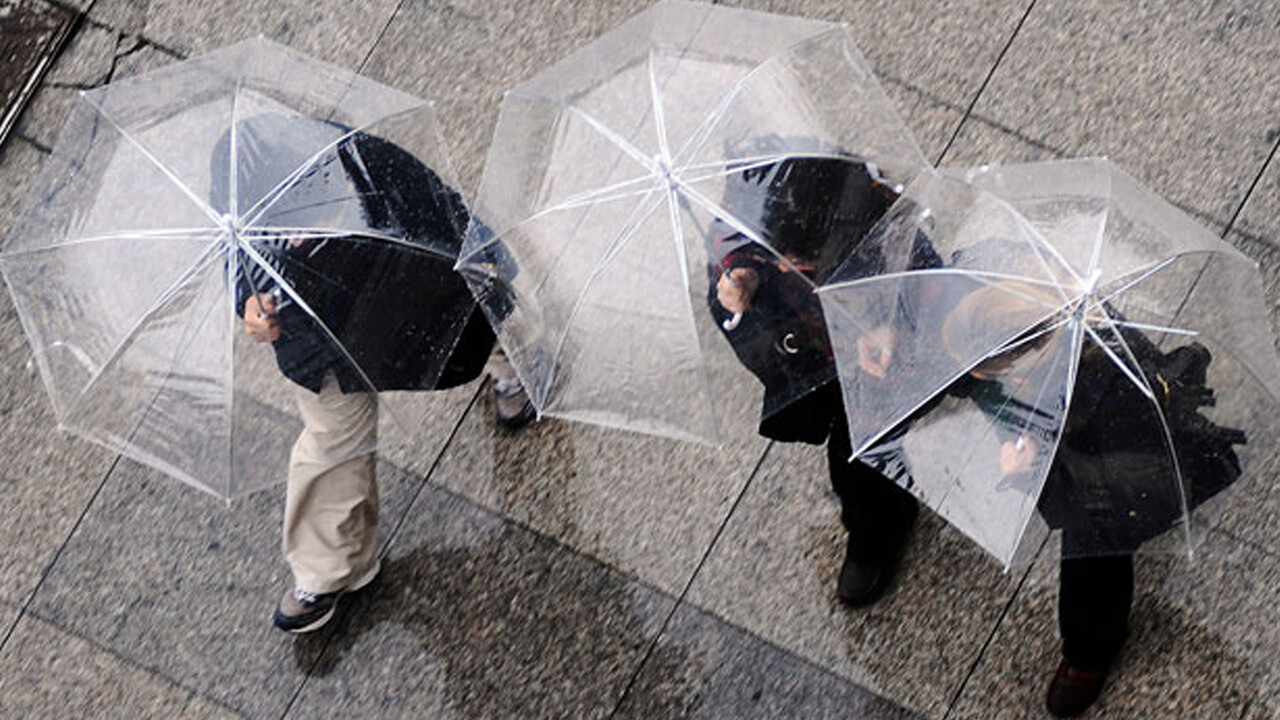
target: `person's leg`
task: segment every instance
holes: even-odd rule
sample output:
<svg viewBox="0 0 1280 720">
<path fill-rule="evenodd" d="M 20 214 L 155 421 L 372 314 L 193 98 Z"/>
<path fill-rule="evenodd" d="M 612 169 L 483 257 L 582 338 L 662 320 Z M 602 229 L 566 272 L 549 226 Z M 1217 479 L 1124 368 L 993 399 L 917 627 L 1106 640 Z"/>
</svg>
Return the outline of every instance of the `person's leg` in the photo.
<svg viewBox="0 0 1280 720">
<path fill-rule="evenodd" d="M 1060 565 L 1059 617 L 1063 656 L 1074 666 L 1100 670 L 1108 667 L 1118 654 L 1127 636 L 1129 615 L 1133 597 L 1133 555 L 1116 555 L 1107 557 L 1062 559 Z"/>
<path fill-rule="evenodd" d="M 518 429 L 525 426 L 535 418 L 536 412 L 514 368 L 500 344 L 495 347 L 489 362 L 489 372 L 493 379 L 495 417 L 498 423 L 512 430 Z"/>
<path fill-rule="evenodd" d="M 1060 562 L 1059 625 L 1062 642 L 1062 660 L 1049 687 L 1046 703 L 1051 713 L 1058 717 L 1069 717 L 1080 714 L 1094 702 L 1102 690 L 1110 665 L 1118 655 L 1128 634 L 1128 620 L 1133 597 L 1133 558 L 1131 554 L 1091 558 L 1065 558 Z"/>
<path fill-rule="evenodd" d="M 359 588 L 371 581 L 378 569 L 377 536 L 379 501 L 376 477 L 377 398 L 369 393 L 342 393 L 332 372 L 326 377 L 320 394 L 295 386 L 295 395 L 304 426 L 291 454 L 282 542 L 284 554 L 294 576 L 295 590 L 287 594 L 276 612 L 276 625 L 292 631 L 315 629 L 331 618 L 338 593 Z"/>
<path fill-rule="evenodd" d="M 829 471 L 833 489 L 841 501 L 841 519 L 848 533 L 848 546 L 838 585 L 838 597 L 854 607 L 871 604 L 882 595 L 896 571 L 905 545 L 918 513 L 918 502 L 911 494 L 874 469 L 858 460 L 849 461 L 852 451 L 844 412 L 841 408 L 833 419 L 831 434 L 827 444 Z"/>
</svg>

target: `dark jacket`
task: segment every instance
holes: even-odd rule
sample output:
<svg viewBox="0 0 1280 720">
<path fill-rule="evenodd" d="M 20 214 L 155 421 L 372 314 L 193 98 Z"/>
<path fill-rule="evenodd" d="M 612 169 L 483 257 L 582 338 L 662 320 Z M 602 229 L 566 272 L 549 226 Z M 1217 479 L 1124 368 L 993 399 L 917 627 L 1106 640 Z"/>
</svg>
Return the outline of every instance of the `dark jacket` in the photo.
<svg viewBox="0 0 1280 720">
<path fill-rule="evenodd" d="M 1126 328 L 1119 332 L 1157 395 L 1164 424 L 1151 401 L 1099 346 L 1089 344 L 1082 350 L 1071 401 L 1064 420 L 1007 396 L 999 382 L 966 376 L 948 389 L 951 394 L 973 399 L 994 422 L 1001 441 L 1013 441 L 1023 433 L 1031 434 L 1040 447 L 1051 447 L 1061 424 L 1061 436 L 1036 506 L 1050 527 L 1064 530 L 1064 552 L 1073 555 L 1101 555 L 1131 553 L 1144 542 L 1160 534 L 1236 480 L 1242 471 L 1233 446 L 1247 442 L 1243 431 L 1214 425 L 1198 409 L 1212 403 L 1213 391 L 1204 385 L 1211 357 L 1207 349 L 1195 342 L 1164 353 L 1139 331 Z M 1172 441 L 1186 498 L 1179 497 L 1174 467 L 1168 449 Z M 1110 345 L 1118 357 L 1128 357 L 1127 351 L 1113 337 Z"/>
<path fill-rule="evenodd" d="M 361 221 L 350 235 L 290 242 L 254 239 L 252 246 L 273 268 L 270 274 L 244 251 L 238 252 L 237 309 L 242 313 L 245 300 L 254 292 L 272 292 L 282 276 L 294 293 L 278 293 L 280 338 L 273 343 L 279 369 L 297 384 L 318 392 L 323 376 L 332 369 L 343 392 L 434 389 L 466 382 L 479 374 L 495 339 L 462 278 L 452 269 L 468 220 L 468 212 L 459 195 L 424 164 L 396 144 L 357 131 L 322 155 L 262 221 L 262 226 L 327 227 L 336 211 L 359 212 Z M 240 208 L 263 197 L 285 172 L 306 162 L 314 144 L 294 151 L 269 116 L 242 121 L 268 124 L 257 133 L 270 142 L 240 163 Z M 315 121 L 290 120 L 292 124 L 311 123 L 309 132 L 330 133 L 335 140 L 349 129 Z M 299 296 L 315 315 L 306 312 L 291 295 Z M 213 169 L 226 166 L 215 159 Z M 399 243 L 379 236 L 404 239 Z"/>
<path fill-rule="evenodd" d="M 723 219 L 715 221 L 708 236 L 709 308 L 739 359 L 764 385 L 759 433 L 770 439 L 820 444 L 827 439 L 834 414 L 843 412 L 834 361 L 819 298 L 812 290 L 853 254 L 868 231 L 896 199 L 898 195 L 858 158 L 841 159 L 800 157 L 730 175 L 723 207 L 769 243 L 773 251 L 753 242 Z M 718 303 L 716 285 L 723 274 L 741 266 L 755 270 L 760 282 L 736 328 L 727 330 L 723 323 L 734 316 Z M 926 240 L 920 237 L 912 266 L 931 267 L 941 263 Z M 793 265 L 779 261 L 779 253 L 793 259 Z"/>
</svg>

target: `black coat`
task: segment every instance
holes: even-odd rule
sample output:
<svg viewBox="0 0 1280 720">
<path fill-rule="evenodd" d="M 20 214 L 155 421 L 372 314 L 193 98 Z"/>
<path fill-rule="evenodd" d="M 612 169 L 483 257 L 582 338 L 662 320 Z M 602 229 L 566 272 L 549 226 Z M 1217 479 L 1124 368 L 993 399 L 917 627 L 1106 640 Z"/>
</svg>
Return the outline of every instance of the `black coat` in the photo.
<svg viewBox="0 0 1280 720">
<path fill-rule="evenodd" d="M 341 204 L 341 198 L 358 198 L 358 210 L 367 226 L 389 236 L 404 238 L 410 245 L 358 234 L 296 243 L 255 243 L 255 247 L 308 305 L 323 327 L 286 294 L 276 315 L 282 334 L 273 344 L 279 369 L 297 384 L 318 392 L 323 376 L 332 369 L 344 392 L 399 390 L 434 389 L 468 381 L 480 373 L 495 339 L 463 280 L 452 268 L 469 218 L 460 196 L 419 160 L 391 142 L 357 131 L 320 158 L 289 193 L 289 205 L 300 209 L 289 216 L 288 224 L 306 227 L 308 211 L 319 215 Z M 282 175 L 273 165 L 299 166 L 307 159 L 284 145 L 256 153 L 259 167 L 241 163 L 242 206 L 266 194 L 262 185 Z M 242 250 L 237 278 L 238 310 L 253 292 L 270 291 L 276 284 Z M 338 137 L 348 128 L 309 121 Z"/>
<path fill-rule="evenodd" d="M 774 253 L 752 242 L 723 220 L 715 222 L 708 237 L 709 283 L 708 304 L 712 315 L 739 359 L 764 385 L 759 433 L 773 440 L 819 444 L 826 442 L 835 413 L 844 412 L 833 357 L 819 298 L 813 290 L 858 249 L 867 232 L 895 201 L 897 193 L 878 179 L 863 161 L 852 158 L 793 158 L 731 176 L 722 206 L 768 241 L 774 250 L 800 262 L 807 280 L 793 270 L 783 270 Z M 725 331 L 723 323 L 733 315 L 718 303 L 716 287 L 722 274 L 741 267 L 755 269 L 760 282 L 736 329 Z M 913 249 L 912 267 L 932 267 L 942 263 L 922 235 Z"/>
<path fill-rule="evenodd" d="M 1192 343 L 1164 353 L 1139 331 L 1126 328 L 1119 332 L 1155 391 L 1169 434 L 1168 438 L 1151 401 L 1099 346 L 1089 345 L 1081 353 L 1071 401 L 1065 419 L 1023 403 L 1005 392 L 1000 382 L 965 376 L 949 387 L 946 394 L 971 399 L 991 418 L 1001 441 L 1015 442 L 1022 434 L 1030 434 L 1039 447 L 1051 447 L 1056 437 L 1058 444 L 1036 507 L 1049 526 L 1064 531 L 1064 552 L 1073 555 L 1131 554 L 1144 542 L 1170 529 L 1184 514 L 1183 502 L 1175 488 L 1175 473 L 1168 449 L 1171 438 L 1185 489 L 1186 510 L 1193 510 L 1235 482 L 1242 470 L 1232 446 L 1247 442 L 1243 431 L 1214 425 L 1198 409 L 1212 404 L 1213 391 L 1204 385 L 1211 355 L 1201 344 Z M 892 437 L 936 407 L 941 395 L 912 416 Z M 1112 339 L 1111 345 L 1118 357 L 1127 357 L 1127 351 Z M 1005 480 L 1017 486 L 1017 477 Z"/>
</svg>

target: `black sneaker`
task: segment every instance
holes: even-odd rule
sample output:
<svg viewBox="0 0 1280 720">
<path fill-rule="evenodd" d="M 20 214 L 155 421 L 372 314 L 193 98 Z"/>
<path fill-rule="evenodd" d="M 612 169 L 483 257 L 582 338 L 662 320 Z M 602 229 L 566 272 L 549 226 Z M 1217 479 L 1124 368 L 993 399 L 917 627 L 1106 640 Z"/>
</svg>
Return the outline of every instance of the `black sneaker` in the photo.
<svg viewBox="0 0 1280 720">
<path fill-rule="evenodd" d="M 286 592 L 280 601 L 273 615 L 273 624 L 279 629 L 293 633 L 307 633 L 318 629 L 328 623 L 335 614 L 339 598 L 348 593 L 362 589 L 375 579 L 380 569 L 380 562 L 376 562 L 371 570 L 344 589 L 328 593 L 318 594 L 296 589 Z"/>
</svg>

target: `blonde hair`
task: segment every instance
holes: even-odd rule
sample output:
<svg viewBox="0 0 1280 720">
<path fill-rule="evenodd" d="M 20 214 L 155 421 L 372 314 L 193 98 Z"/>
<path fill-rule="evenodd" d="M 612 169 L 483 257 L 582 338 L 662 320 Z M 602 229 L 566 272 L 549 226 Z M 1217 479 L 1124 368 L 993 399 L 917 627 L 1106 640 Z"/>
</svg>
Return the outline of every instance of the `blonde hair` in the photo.
<svg viewBox="0 0 1280 720">
<path fill-rule="evenodd" d="M 1043 331 L 1042 336 L 982 362 L 983 374 L 994 375 L 1008 370 L 1016 359 L 1029 350 L 1044 346 L 1055 332 L 1044 332 L 1054 320 L 1053 316 L 1064 303 L 1063 298 L 1044 287 L 1021 281 L 1009 280 L 985 285 L 962 298 L 945 318 L 941 331 L 943 347 L 956 360 L 969 363 L 993 350 L 989 343 L 995 339 L 1012 341 L 1018 337 Z"/>
</svg>

